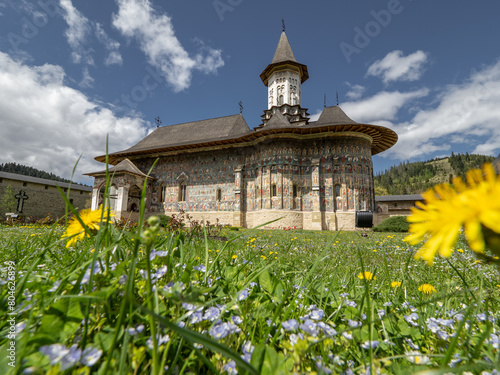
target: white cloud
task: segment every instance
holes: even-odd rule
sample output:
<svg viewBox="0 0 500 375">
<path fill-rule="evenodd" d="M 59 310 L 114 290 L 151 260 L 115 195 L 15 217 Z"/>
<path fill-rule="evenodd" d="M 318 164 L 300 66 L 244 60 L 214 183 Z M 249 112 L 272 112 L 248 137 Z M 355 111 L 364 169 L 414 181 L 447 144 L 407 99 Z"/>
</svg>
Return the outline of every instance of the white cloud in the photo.
<svg viewBox="0 0 500 375">
<path fill-rule="evenodd" d="M 356 100 L 360 99 L 365 91 L 365 87 L 362 86 L 357 84 L 353 85 L 347 82 L 345 83 L 349 86 L 349 90 L 346 94 L 347 98 L 351 99 L 352 100 Z"/>
<path fill-rule="evenodd" d="M 74 63 L 83 63 L 91 65 L 95 65 L 91 54 L 92 50 L 85 50 L 84 46 L 87 40 L 87 37 L 91 30 L 91 26 L 90 21 L 75 8 L 70 0 L 60 0 L 60 5 L 63 10 L 63 16 L 68 26 L 68 28 L 65 33 L 68 43 L 72 50 L 72 58 Z"/>
<path fill-rule="evenodd" d="M 359 101 L 353 101 L 340 104 L 347 115 L 357 122 L 367 122 L 371 123 L 383 121 L 390 121 L 395 120 L 398 112 L 401 108 L 411 101 L 428 95 L 429 91 L 426 89 L 422 89 L 410 92 L 398 92 L 400 91 L 389 92 L 383 91 L 371 97 L 369 97 Z"/>
<path fill-rule="evenodd" d="M 79 155 L 83 154 L 75 176 L 76 180 L 92 183 L 92 179 L 80 175 L 102 169 L 103 165 L 92 160 L 95 156 L 104 154 L 106 135 L 109 135 L 109 148 L 110 152 L 126 149 L 144 137 L 147 131 L 145 122 L 139 118 L 115 116 L 111 110 L 94 102 L 80 92 L 65 85 L 65 72 L 61 67 L 47 64 L 31 67 L 15 61 L 5 53 L 0 52 L 0 124 L 3 133 L 0 139 L 0 162 L 15 162 L 35 167 L 68 178 Z"/>
<path fill-rule="evenodd" d="M 369 67 L 367 72 L 367 76 L 374 76 L 381 77 L 385 85 L 391 81 L 413 81 L 417 80 L 422 76 L 425 63 L 428 61 L 428 55 L 424 52 L 420 50 L 407 56 L 403 56 L 403 52 L 398 49 L 387 54 L 382 60 L 378 60 Z"/>
<path fill-rule="evenodd" d="M 140 48 L 147 57 L 150 64 L 158 70 L 175 91 L 181 91 L 189 87 L 191 81 L 193 68 L 206 73 L 213 73 L 224 64 L 220 51 L 202 45 L 201 52 L 192 59 L 175 35 L 174 29 L 170 18 L 165 14 L 161 14 L 153 9 L 149 0 L 116 0 L 119 8 L 118 13 L 113 16 L 113 24 L 124 36 L 138 39 Z"/>
<path fill-rule="evenodd" d="M 94 80 L 91 76 L 87 67 L 84 67 L 83 72 L 83 77 L 79 84 L 80 87 L 83 88 L 89 88 L 93 87 Z"/>
<path fill-rule="evenodd" d="M 399 140 L 395 147 L 387 151 L 387 155 L 394 155 L 402 159 L 406 159 L 439 150 L 452 149 L 452 144 L 461 142 L 471 148 L 473 153 L 496 155 L 500 150 L 500 60 L 494 64 L 471 74 L 470 78 L 461 84 L 447 85 L 438 96 L 438 103 L 436 107 L 428 110 L 418 110 L 411 122 L 396 125 L 395 129 L 399 135 Z"/>
<path fill-rule="evenodd" d="M 108 54 L 104 62 L 107 66 L 115 64 L 122 65 L 123 62 L 122 57 L 119 51 L 120 43 L 110 38 L 108 35 L 99 23 L 95 23 L 95 33 L 98 40 L 104 45 L 108 52 Z"/>
</svg>

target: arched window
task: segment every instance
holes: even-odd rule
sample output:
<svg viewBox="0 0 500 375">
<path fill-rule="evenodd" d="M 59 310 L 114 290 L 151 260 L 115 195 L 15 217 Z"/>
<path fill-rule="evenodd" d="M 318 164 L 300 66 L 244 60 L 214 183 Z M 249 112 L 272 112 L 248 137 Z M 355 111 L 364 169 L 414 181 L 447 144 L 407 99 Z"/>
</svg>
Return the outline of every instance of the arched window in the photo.
<svg viewBox="0 0 500 375">
<path fill-rule="evenodd" d="M 281 95 L 279 97 L 279 105 L 283 105 L 284 103 L 284 97 L 285 96 Z"/>
<path fill-rule="evenodd" d="M 272 197 L 278 196 L 277 195 L 277 191 L 276 184 L 273 184 L 272 187 Z"/>
<path fill-rule="evenodd" d="M 335 185 L 335 195 L 334 202 L 335 210 L 337 210 L 341 209 L 341 200 L 339 199 L 341 196 L 341 192 L 340 185 Z"/>
<path fill-rule="evenodd" d="M 216 199 L 219 203 L 222 199 L 222 191 L 219 187 L 219 189 L 217 189 L 216 198 Z"/>
<path fill-rule="evenodd" d="M 179 184 L 179 195 L 178 200 L 179 202 L 183 202 L 186 201 L 186 194 L 187 188 L 186 183 L 187 182 L 183 181 Z"/>
</svg>

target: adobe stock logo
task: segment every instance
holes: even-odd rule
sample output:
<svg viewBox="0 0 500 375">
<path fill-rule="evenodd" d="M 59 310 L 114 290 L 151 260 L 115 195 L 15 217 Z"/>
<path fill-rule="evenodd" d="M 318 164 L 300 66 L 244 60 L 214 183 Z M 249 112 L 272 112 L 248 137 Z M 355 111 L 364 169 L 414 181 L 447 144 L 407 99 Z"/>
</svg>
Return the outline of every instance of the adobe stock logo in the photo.
<svg viewBox="0 0 500 375">
<path fill-rule="evenodd" d="M 361 53 L 362 49 L 366 48 L 371 42 L 375 38 L 381 33 L 382 29 L 387 27 L 391 23 L 393 16 L 401 13 L 405 9 L 399 0 L 389 0 L 386 9 L 382 9 L 378 11 L 372 10 L 370 12 L 372 19 L 365 24 L 364 29 L 356 25 L 353 29 L 355 33 L 352 44 L 341 42 L 339 46 L 348 64 L 352 61 L 352 55 Z"/>
<path fill-rule="evenodd" d="M 214 0 L 212 3 L 215 10 L 221 22 L 225 21 L 224 20 L 224 14 L 229 11 L 229 12 L 233 12 L 235 8 L 236 7 L 240 5 L 243 1 L 244 0 Z"/>
</svg>

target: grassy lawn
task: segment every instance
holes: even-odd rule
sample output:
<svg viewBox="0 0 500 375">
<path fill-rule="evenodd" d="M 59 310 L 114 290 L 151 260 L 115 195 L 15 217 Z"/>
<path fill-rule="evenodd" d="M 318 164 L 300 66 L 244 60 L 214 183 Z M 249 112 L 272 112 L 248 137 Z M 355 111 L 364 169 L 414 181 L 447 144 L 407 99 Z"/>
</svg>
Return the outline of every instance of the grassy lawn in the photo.
<svg viewBox="0 0 500 375">
<path fill-rule="evenodd" d="M 64 227 L 0 226 L 0 242 L 2 267 L 0 305 L 0 373 L 64 374 L 189 374 L 245 373 L 262 374 L 354 374 L 363 373 L 409 374 L 430 369 L 443 373 L 491 373 L 500 367 L 499 339 L 500 277 L 496 269 L 477 260 L 462 237 L 450 259 L 437 258 L 432 267 L 413 259 L 416 249 L 403 242 L 405 235 L 368 232 L 367 238 L 353 232 L 330 232 L 224 229 L 214 238 L 192 235 L 187 231 L 167 232 L 162 230 L 125 231 L 106 224 L 99 232 L 69 248 L 61 237 Z M 15 360 L 9 359 L 10 341 L 15 341 Z M 9 294 L 9 274 L 15 279 L 15 292 Z"/>
</svg>

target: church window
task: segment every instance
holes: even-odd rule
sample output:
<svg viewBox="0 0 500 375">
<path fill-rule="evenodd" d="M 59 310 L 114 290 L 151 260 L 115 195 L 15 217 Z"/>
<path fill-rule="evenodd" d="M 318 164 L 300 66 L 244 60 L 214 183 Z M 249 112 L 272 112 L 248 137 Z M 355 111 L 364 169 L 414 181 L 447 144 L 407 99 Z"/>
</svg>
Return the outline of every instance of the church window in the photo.
<svg viewBox="0 0 500 375">
<path fill-rule="evenodd" d="M 165 184 L 161 184 L 160 191 L 160 202 L 165 202 L 166 198 L 166 186 Z"/>
<path fill-rule="evenodd" d="M 27 182 L 24 182 L 23 185 L 24 187 L 27 186 Z"/>
<path fill-rule="evenodd" d="M 47 185 L 45 185 L 44 189 L 45 187 L 45 190 L 48 190 L 49 186 Z"/>
<path fill-rule="evenodd" d="M 272 187 L 272 195 L 273 197 L 277 196 L 277 191 L 276 184 L 273 184 Z"/>
<path fill-rule="evenodd" d="M 216 198 L 216 199 L 219 203 L 222 199 L 222 191 L 219 187 L 219 189 L 217 189 Z"/>
<path fill-rule="evenodd" d="M 297 207 L 297 199 L 296 199 L 298 195 L 298 187 L 295 183 L 293 186 L 293 196 L 292 203 L 293 209 L 296 209 Z"/>
<path fill-rule="evenodd" d="M 178 201 L 182 202 L 186 201 L 186 194 L 187 188 L 186 183 L 187 182 L 183 181 L 179 184 L 179 194 Z"/>
<path fill-rule="evenodd" d="M 283 105 L 284 103 L 284 97 L 285 96 L 281 95 L 279 97 L 279 105 Z"/>
<path fill-rule="evenodd" d="M 337 200 L 338 202 L 338 199 L 341 195 L 340 185 L 335 185 L 335 193 L 334 204 L 335 210 L 338 210 L 342 207 L 338 207 Z"/>
</svg>

